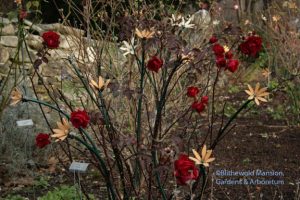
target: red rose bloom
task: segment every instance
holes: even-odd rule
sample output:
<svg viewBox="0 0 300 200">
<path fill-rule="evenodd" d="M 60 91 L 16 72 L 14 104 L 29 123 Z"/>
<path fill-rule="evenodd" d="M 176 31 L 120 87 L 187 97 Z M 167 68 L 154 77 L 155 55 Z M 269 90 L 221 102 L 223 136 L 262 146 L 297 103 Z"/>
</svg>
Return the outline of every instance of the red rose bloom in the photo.
<svg viewBox="0 0 300 200">
<path fill-rule="evenodd" d="M 224 57 L 220 57 L 216 59 L 216 63 L 217 67 L 222 68 L 222 67 L 226 67 L 226 61 Z"/>
<path fill-rule="evenodd" d="M 70 120 L 72 124 L 75 128 L 86 128 L 89 123 L 90 119 L 90 118 L 87 113 L 87 112 L 83 110 L 84 111 L 79 110 L 77 111 L 75 111 L 71 113 L 71 117 Z"/>
<path fill-rule="evenodd" d="M 217 44 L 214 45 L 213 48 L 212 48 L 214 52 L 217 57 L 222 56 L 224 53 L 225 52 L 224 47 L 217 43 Z"/>
<path fill-rule="evenodd" d="M 261 51 L 262 47 L 262 41 L 261 37 L 257 36 L 249 36 L 244 42 L 239 45 L 239 48 L 242 53 L 249 56 L 256 57 L 257 57 L 259 52 Z"/>
<path fill-rule="evenodd" d="M 214 36 L 213 36 L 209 39 L 209 43 L 213 44 L 217 42 L 219 40 Z"/>
<path fill-rule="evenodd" d="M 237 70 L 239 65 L 239 61 L 234 59 L 230 59 L 227 64 L 227 69 L 231 72 L 233 73 Z"/>
<path fill-rule="evenodd" d="M 174 162 L 175 170 L 174 175 L 175 173 L 176 180 L 178 185 L 186 185 L 187 181 L 192 180 L 197 180 L 197 179 L 199 176 L 199 172 L 195 165 L 194 161 L 190 160 L 187 155 L 183 154 L 181 154 L 178 159 Z"/>
<path fill-rule="evenodd" d="M 191 106 L 193 110 L 195 110 L 199 113 L 201 113 L 205 108 L 205 104 L 202 102 L 195 101 L 192 105 L 193 106 Z"/>
<path fill-rule="evenodd" d="M 233 53 L 230 51 L 226 52 L 225 55 L 226 59 L 232 59 L 233 57 Z"/>
<path fill-rule="evenodd" d="M 199 93 L 199 89 L 197 87 L 191 86 L 192 87 L 188 87 L 187 90 L 187 96 L 190 97 L 194 97 Z"/>
<path fill-rule="evenodd" d="M 46 146 L 51 143 L 49 135 L 50 134 L 40 133 L 36 136 L 35 143 L 36 141 L 36 146 L 40 148 L 42 148 Z"/>
<path fill-rule="evenodd" d="M 60 43 L 59 39 L 60 37 L 57 33 L 52 31 L 48 31 L 48 32 L 43 33 L 42 37 L 46 46 L 50 49 L 53 49 L 58 48 Z"/>
<path fill-rule="evenodd" d="M 208 103 L 209 97 L 207 96 L 203 96 L 201 99 L 201 103 L 203 103 L 205 105 L 209 104 Z"/>
<path fill-rule="evenodd" d="M 147 66 L 147 68 L 151 71 L 153 71 L 158 72 L 158 71 L 163 65 L 163 61 L 157 57 L 155 56 L 154 56 L 148 61 Z"/>
</svg>

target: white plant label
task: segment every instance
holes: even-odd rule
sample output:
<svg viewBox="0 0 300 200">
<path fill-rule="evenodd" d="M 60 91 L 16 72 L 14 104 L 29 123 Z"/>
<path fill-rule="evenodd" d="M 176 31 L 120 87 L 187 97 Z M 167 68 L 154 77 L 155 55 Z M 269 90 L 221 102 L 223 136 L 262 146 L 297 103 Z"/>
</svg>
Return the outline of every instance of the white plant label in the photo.
<svg viewBox="0 0 300 200">
<path fill-rule="evenodd" d="M 84 163 L 73 161 L 70 166 L 69 169 L 70 172 L 77 172 L 82 173 L 86 172 L 88 167 L 89 163 Z"/>
<path fill-rule="evenodd" d="M 21 120 L 17 121 L 17 126 L 20 127 L 29 126 L 33 126 L 33 123 L 32 119 L 27 119 L 29 120 Z"/>
</svg>

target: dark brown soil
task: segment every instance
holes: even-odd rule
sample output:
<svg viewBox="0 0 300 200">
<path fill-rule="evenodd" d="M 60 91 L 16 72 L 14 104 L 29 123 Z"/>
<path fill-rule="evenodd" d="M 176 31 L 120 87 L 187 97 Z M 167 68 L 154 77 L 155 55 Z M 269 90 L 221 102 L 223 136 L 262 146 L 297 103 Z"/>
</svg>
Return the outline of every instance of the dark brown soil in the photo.
<svg viewBox="0 0 300 200">
<path fill-rule="evenodd" d="M 215 150 L 216 161 L 211 168 L 211 172 L 216 174 L 214 176 L 213 190 L 211 194 L 217 199 L 294 199 L 296 190 L 300 180 L 300 128 L 291 128 L 281 125 L 272 124 L 272 121 L 268 121 L 266 125 L 258 125 L 243 123 L 239 123 L 231 137 L 225 138 Z M 254 183 L 253 185 L 238 184 L 228 185 L 230 184 L 221 185 L 221 180 L 230 179 L 237 180 L 240 178 L 252 179 L 267 180 L 280 180 L 284 182 L 283 184 L 271 183 L 264 185 Z M 238 172 L 255 171 L 254 175 L 249 175 L 248 177 L 238 176 L 223 176 L 217 175 L 218 170 L 230 170 Z M 272 171 L 283 173 L 278 176 L 274 175 L 262 176 L 256 172 L 256 170 L 268 171 Z M 249 119 L 244 121 L 249 121 Z"/>
</svg>

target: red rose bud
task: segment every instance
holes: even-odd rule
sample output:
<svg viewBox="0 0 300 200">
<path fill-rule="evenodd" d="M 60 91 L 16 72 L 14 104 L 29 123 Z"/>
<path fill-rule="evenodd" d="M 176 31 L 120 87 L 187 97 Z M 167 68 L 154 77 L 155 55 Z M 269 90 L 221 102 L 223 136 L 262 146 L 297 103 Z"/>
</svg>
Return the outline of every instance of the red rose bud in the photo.
<svg viewBox="0 0 300 200">
<path fill-rule="evenodd" d="M 214 36 L 213 36 L 209 39 L 209 43 L 213 44 L 217 42 L 219 40 Z"/>
<path fill-rule="evenodd" d="M 176 178 L 176 181 L 178 185 L 186 185 L 188 181 L 193 180 L 197 180 L 197 179 L 199 176 L 199 171 L 195 165 L 194 161 L 190 160 L 187 155 L 183 154 L 181 154 L 178 159 L 174 162 L 174 167 L 175 169 L 174 174 Z"/>
<path fill-rule="evenodd" d="M 246 38 L 246 40 L 239 45 L 239 50 L 244 54 L 248 56 L 255 57 L 257 57 L 259 52 L 261 51 L 262 47 L 262 41 L 261 37 L 257 36 L 250 36 Z"/>
<path fill-rule="evenodd" d="M 239 65 L 239 61 L 237 60 L 236 60 L 233 59 L 229 60 L 227 64 L 227 68 L 229 71 L 233 73 L 237 70 Z"/>
<path fill-rule="evenodd" d="M 163 61 L 157 57 L 155 56 L 154 56 L 148 61 L 147 66 L 147 68 L 151 71 L 155 71 L 157 73 L 159 70 L 163 65 Z"/>
<path fill-rule="evenodd" d="M 191 107 L 193 107 L 191 108 L 199 113 L 201 113 L 205 108 L 205 107 L 204 103 L 196 101 L 196 102 L 193 103 Z"/>
<path fill-rule="evenodd" d="M 187 96 L 190 97 L 194 97 L 199 93 L 199 89 L 197 87 L 191 86 L 192 87 L 188 87 L 187 90 Z"/>
<path fill-rule="evenodd" d="M 90 118 L 87 113 L 87 112 L 83 110 L 84 111 L 79 110 L 78 111 L 74 111 L 71 113 L 71 117 L 70 120 L 72 124 L 75 128 L 86 128 L 89 123 L 90 119 Z"/>
<path fill-rule="evenodd" d="M 20 20 L 24 20 L 27 16 L 28 15 L 26 11 L 27 10 L 21 10 L 19 13 L 19 18 Z"/>
<path fill-rule="evenodd" d="M 229 51 L 225 53 L 225 57 L 228 59 L 232 59 L 233 57 L 233 53 L 230 51 Z"/>
<path fill-rule="evenodd" d="M 224 47 L 217 43 L 218 44 L 214 44 L 212 48 L 216 56 L 223 55 L 225 51 L 224 48 Z"/>
<path fill-rule="evenodd" d="M 36 136 L 35 140 L 36 146 L 39 148 L 43 148 L 52 142 L 50 140 L 49 134 L 41 133 L 40 133 Z"/>
<path fill-rule="evenodd" d="M 60 34 L 59 36 L 56 32 L 50 31 L 43 33 L 42 37 L 44 41 L 44 44 L 50 49 L 54 49 L 59 47 L 60 41 L 59 42 Z"/>
<path fill-rule="evenodd" d="M 222 67 L 226 67 L 226 61 L 224 57 L 221 57 L 216 59 L 216 63 L 217 67 L 222 68 Z"/>
<path fill-rule="evenodd" d="M 201 99 L 201 103 L 205 105 L 209 104 L 208 103 L 209 97 L 207 96 L 203 96 Z"/>
</svg>

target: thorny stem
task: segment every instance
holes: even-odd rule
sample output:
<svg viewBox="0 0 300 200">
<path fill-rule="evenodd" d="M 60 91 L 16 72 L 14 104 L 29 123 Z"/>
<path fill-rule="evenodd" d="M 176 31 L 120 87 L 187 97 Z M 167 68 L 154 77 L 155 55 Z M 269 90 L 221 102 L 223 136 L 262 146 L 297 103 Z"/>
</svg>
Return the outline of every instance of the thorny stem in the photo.
<svg viewBox="0 0 300 200">
<path fill-rule="evenodd" d="M 244 109 L 245 109 L 250 102 L 254 100 L 248 100 L 246 101 L 245 101 L 243 105 L 232 115 L 225 125 L 219 132 L 216 139 L 214 141 L 212 145 L 211 146 L 212 151 L 216 146 L 219 141 L 219 140 L 223 134 L 232 122 L 233 120 L 237 118 L 238 114 Z"/>
<path fill-rule="evenodd" d="M 125 178 L 124 169 L 122 161 L 122 157 L 121 152 L 115 143 L 113 134 L 108 134 L 109 136 L 110 142 L 112 145 L 112 147 L 115 158 L 120 175 L 122 186 L 123 187 L 124 199 L 125 200 L 129 199 L 129 195 L 127 190 L 126 189 Z M 113 132 L 114 130 L 108 113 L 101 91 L 99 90 L 98 94 L 99 96 L 102 108 L 101 111 L 104 117 L 105 122 L 107 129 L 109 132 Z"/>
<path fill-rule="evenodd" d="M 82 83 L 85 88 L 85 89 L 89 95 L 92 101 L 96 104 L 99 109 L 100 109 L 100 105 L 99 104 L 94 98 L 94 97 L 91 92 L 87 84 L 83 79 L 82 75 L 81 74 L 74 63 L 74 57 L 71 57 L 71 55 L 68 59 L 69 62 L 72 66 L 75 71 L 77 76 L 78 76 Z"/>
<path fill-rule="evenodd" d="M 193 193 L 192 188 L 192 184 L 189 184 L 189 188 L 190 192 L 189 190 L 190 194 L 190 200 L 193 200 Z"/>
<path fill-rule="evenodd" d="M 146 72 L 145 63 L 145 52 L 144 45 L 145 41 L 146 40 L 142 39 L 142 57 L 140 65 L 141 73 L 140 86 L 139 90 L 140 89 L 137 112 L 136 129 L 137 148 L 137 152 L 139 153 L 139 151 L 141 143 L 141 123 L 142 105 L 143 95 L 144 85 L 144 81 Z M 140 176 L 140 167 L 139 157 L 137 157 L 136 160 L 136 168 L 134 174 L 135 172 L 136 184 L 140 183 L 139 182 Z"/>
<path fill-rule="evenodd" d="M 209 130 L 210 138 L 210 143 L 212 142 L 212 138 L 213 126 L 214 122 L 215 118 L 214 120 L 215 110 L 214 102 L 215 100 L 215 93 L 216 85 L 218 81 L 220 70 L 218 67 L 217 74 L 215 80 L 213 84 L 213 88 L 212 101 L 212 110 L 210 124 Z"/>
<path fill-rule="evenodd" d="M 51 129 L 51 126 L 47 117 L 44 110 L 42 109 L 42 105 L 40 104 L 38 104 L 43 116 L 43 117 L 45 120 L 49 128 L 50 127 Z M 30 80 L 32 85 L 33 91 L 38 101 L 39 101 L 39 99 L 36 89 L 34 85 L 33 80 L 31 77 Z M 52 128 L 51 131 L 53 134 Z"/>
<path fill-rule="evenodd" d="M 23 29 L 22 23 L 19 23 L 18 26 L 19 26 L 18 29 L 19 40 L 18 41 L 17 50 L 14 56 L 13 60 L 16 61 L 19 56 L 19 52 L 20 54 L 23 38 L 24 37 L 20 37 L 23 35 L 22 27 Z M 0 80 L 0 95 L 4 90 L 6 85 L 7 86 L 8 84 L 9 79 L 10 81 L 9 75 L 13 69 L 12 65 L 13 67 L 14 62 L 12 62 L 9 67 L 6 78 L 4 80 Z M 5 106 L 7 103 L 9 99 L 4 96 L 0 103 L 0 118 L 2 113 L 3 109 L 4 111 Z M 14 84 L 12 85 L 16 86 L 18 85 L 17 80 L 17 69 L 15 69 L 14 76 Z M 13 88 L 11 90 L 10 88 L 9 94 L 10 94 Z M 1 28 L 0 32 L 0 34 L 2 30 Z"/>
<path fill-rule="evenodd" d="M 199 200 L 201 200 L 202 199 L 205 188 L 206 187 L 207 179 L 205 168 L 205 167 L 201 165 L 200 168 L 200 173 L 203 174 L 203 179 L 201 191 L 199 198 Z"/>
<path fill-rule="evenodd" d="M 168 78 L 163 87 L 160 99 L 158 102 L 157 107 L 157 113 L 155 121 L 153 135 L 151 151 L 153 166 L 155 168 L 156 168 L 158 164 L 157 157 L 157 152 L 156 147 L 158 138 L 158 134 L 159 126 L 161 122 L 162 117 L 162 113 L 165 103 L 167 91 L 172 78 L 177 69 L 181 64 L 180 60 L 179 62 L 178 60 L 175 64 L 174 62 L 174 67 L 168 77 Z M 160 192 L 164 200 L 168 199 L 167 198 L 166 194 L 161 184 L 160 178 L 159 176 L 159 172 L 156 170 L 154 173 Z"/>
<path fill-rule="evenodd" d="M 106 165 L 104 161 L 101 157 L 98 150 L 96 148 L 92 143 L 93 147 L 92 147 L 84 141 L 78 137 L 77 137 L 73 135 L 70 137 L 73 138 L 82 144 L 91 152 L 96 156 L 100 163 L 100 169 L 102 169 L 101 171 L 104 176 L 104 177 L 106 180 L 107 187 L 110 192 L 108 193 L 112 195 L 112 199 L 114 200 L 116 199 L 116 195 L 114 189 L 114 187 L 111 181 L 109 173 L 106 167 Z M 90 142 L 92 142 L 88 135 L 88 134 L 85 133 L 85 131 L 82 132 L 86 134 L 84 135 L 87 136 Z M 81 130 L 83 130 L 82 128 Z"/>
<path fill-rule="evenodd" d="M 64 115 L 67 119 L 70 119 L 69 115 L 62 111 L 61 109 L 54 106 L 50 104 L 40 101 L 36 99 L 25 98 L 25 97 L 21 100 L 24 102 L 31 102 L 36 103 L 40 105 L 43 105 L 55 110 L 60 113 Z"/>
<path fill-rule="evenodd" d="M 145 57 L 144 44 L 144 40 L 142 40 L 142 54 L 141 67 L 141 71 L 140 88 L 140 94 L 138 103 L 137 118 L 137 126 L 136 130 L 137 144 L 137 149 L 139 149 L 140 143 L 141 125 L 141 121 L 142 103 L 143 98 L 144 80 L 146 70 L 144 64 Z"/>
</svg>

